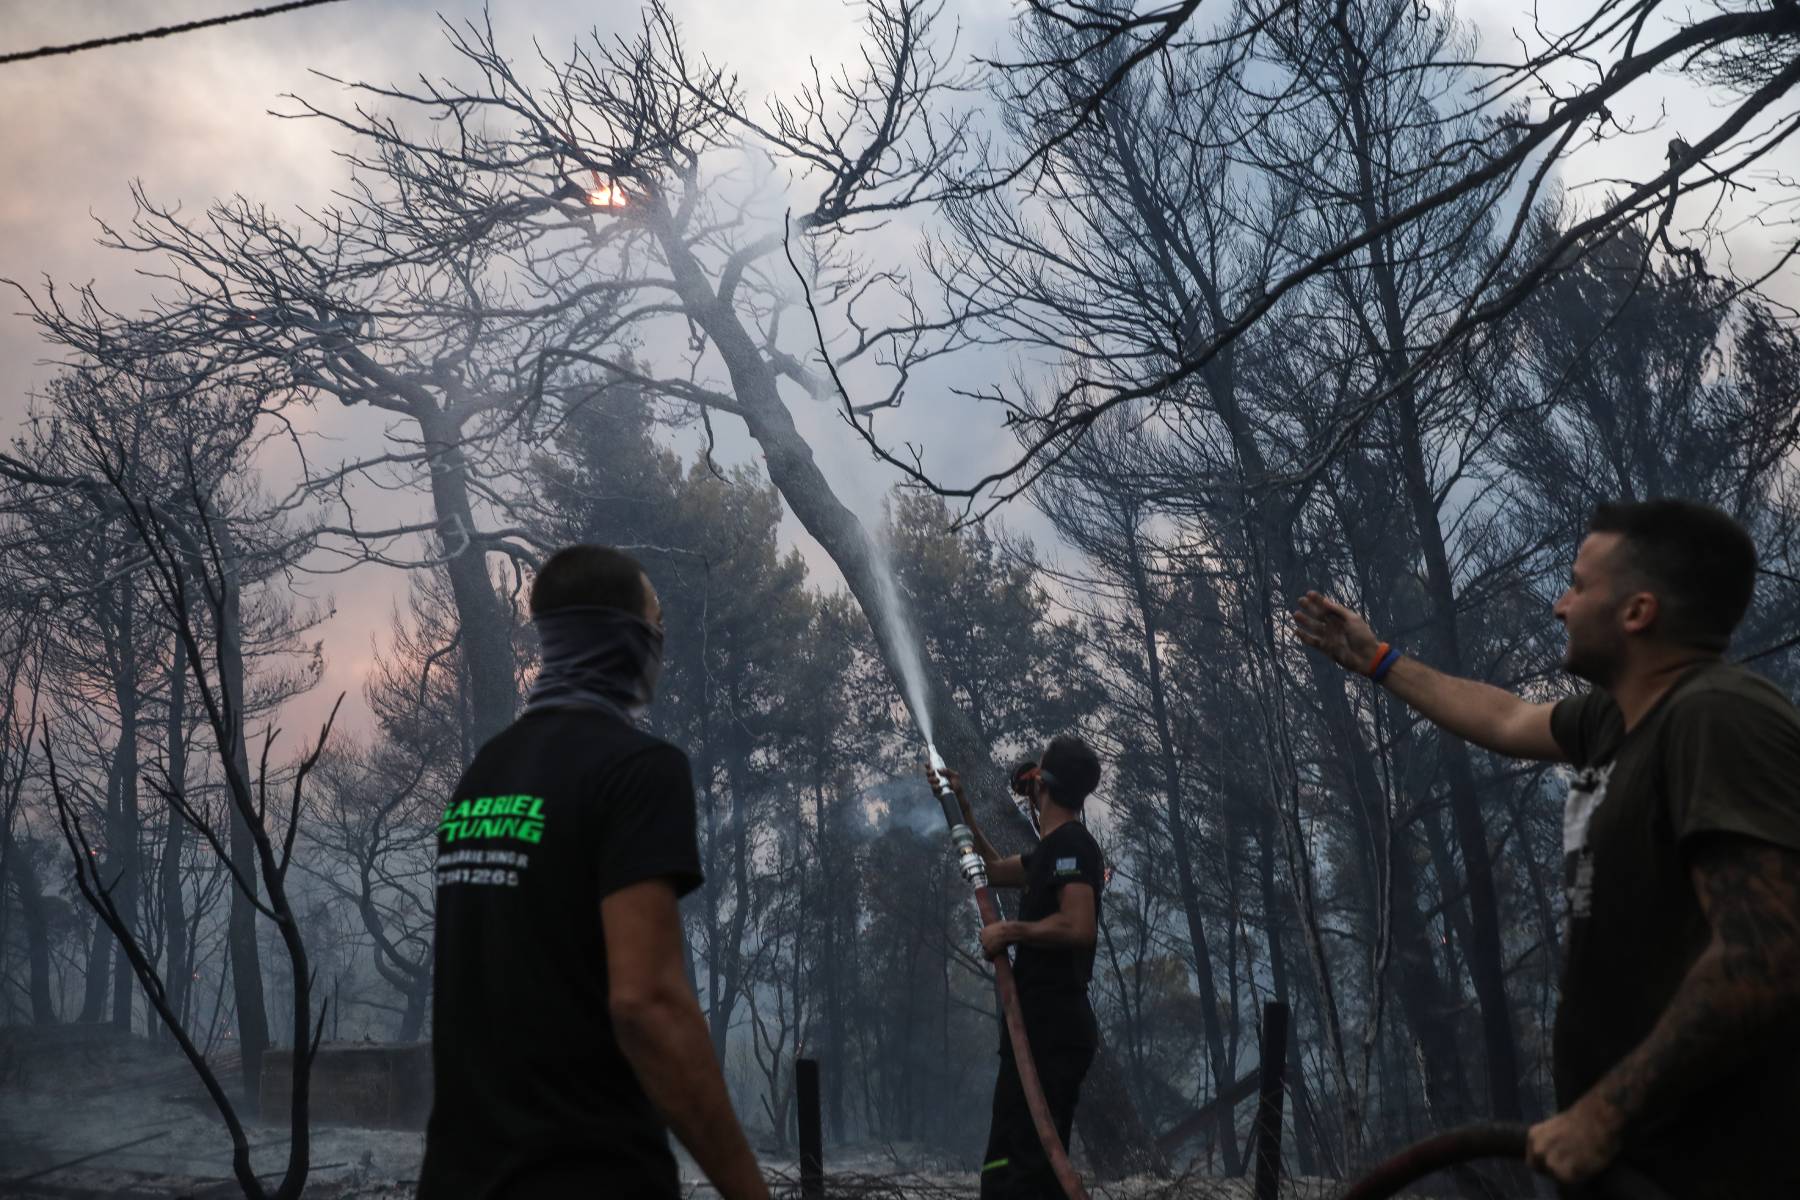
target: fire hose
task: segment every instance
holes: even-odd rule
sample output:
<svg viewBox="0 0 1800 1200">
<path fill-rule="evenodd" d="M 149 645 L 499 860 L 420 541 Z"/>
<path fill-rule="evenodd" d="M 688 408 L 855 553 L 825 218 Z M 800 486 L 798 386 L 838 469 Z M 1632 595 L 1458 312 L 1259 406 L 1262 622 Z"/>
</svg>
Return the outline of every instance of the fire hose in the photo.
<svg viewBox="0 0 1800 1200">
<path fill-rule="evenodd" d="M 1068 1157 L 1049 1110 L 1035 1064 L 1021 1012 L 1017 988 L 1008 957 L 1003 953 L 993 960 L 996 985 L 1023 1094 L 1041 1144 L 1055 1176 L 1069 1200 L 1087 1200 L 1086 1190 Z M 962 820 L 954 792 L 943 778 L 946 766 L 934 745 L 927 744 L 928 755 L 938 780 L 937 796 L 947 821 L 960 872 L 971 886 L 984 927 L 999 922 L 1000 913 L 988 886 L 985 863 L 975 849 L 973 833 Z"/>
<path fill-rule="evenodd" d="M 1481 1123 L 1458 1127 L 1416 1143 L 1372 1168 L 1343 1193 L 1339 1200 L 1387 1200 L 1402 1189 L 1435 1172 L 1482 1158 L 1524 1160 L 1528 1127 L 1518 1123 Z M 1616 1164 L 1586 1185 L 1595 1200 L 1669 1200 L 1667 1194 L 1646 1176 L 1624 1164 Z"/>
<path fill-rule="evenodd" d="M 1420 1141 L 1375 1166 L 1352 1184 L 1339 1200 L 1388 1200 L 1400 1190 L 1436 1172 L 1483 1158 L 1524 1160 L 1529 1128 L 1518 1123 L 1478 1123 L 1453 1129 Z M 996 984 L 1022 1089 L 1039 1138 L 1053 1172 L 1069 1200 L 1087 1200 L 1087 1194 L 1065 1151 L 1044 1097 L 1025 1027 L 1009 959 L 1003 954 L 993 960 Z M 945 779 L 946 765 L 933 744 L 927 743 L 929 759 L 938 781 L 936 793 L 945 816 L 960 872 L 971 886 L 984 927 L 998 922 L 1000 913 L 988 886 L 985 863 L 975 848 L 973 831 L 963 822 L 954 791 Z M 1621 1163 L 1606 1170 L 1587 1185 L 1594 1200 L 1670 1200 L 1665 1192 L 1641 1172 Z"/>
</svg>

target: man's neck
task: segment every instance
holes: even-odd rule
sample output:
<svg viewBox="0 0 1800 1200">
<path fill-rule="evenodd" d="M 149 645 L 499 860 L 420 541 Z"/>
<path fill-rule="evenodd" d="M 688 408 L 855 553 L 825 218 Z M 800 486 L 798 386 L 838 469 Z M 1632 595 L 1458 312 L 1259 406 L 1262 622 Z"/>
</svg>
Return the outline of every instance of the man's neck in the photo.
<svg viewBox="0 0 1800 1200">
<path fill-rule="evenodd" d="M 1047 802 L 1040 806 L 1039 821 L 1039 839 L 1045 838 L 1063 825 L 1078 820 L 1078 813 L 1064 808 L 1053 802 Z"/>
<path fill-rule="evenodd" d="M 1606 688 L 1622 714 L 1625 730 L 1629 732 L 1648 714 L 1689 668 L 1703 663 L 1719 661 L 1721 656 L 1715 653 L 1688 648 L 1671 648 L 1644 654 L 1638 661 L 1627 664 L 1620 677 Z"/>
</svg>

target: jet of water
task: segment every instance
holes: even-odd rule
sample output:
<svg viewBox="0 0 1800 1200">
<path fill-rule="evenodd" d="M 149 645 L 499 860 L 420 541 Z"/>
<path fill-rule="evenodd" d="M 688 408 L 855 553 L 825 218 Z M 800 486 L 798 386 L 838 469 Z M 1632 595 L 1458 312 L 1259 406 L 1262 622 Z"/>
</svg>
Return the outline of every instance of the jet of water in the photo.
<svg viewBox="0 0 1800 1200">
<path fill-rule="evenodd" d="M 882 624 L 896 650 L 904 700 L 915 724 L 929 745 L 935 741 L 927 699 L 928 693 L 920 643 L 899 592 L 889 550 L 884 537 L 869 536 L 870 560 L 874 572 L 879 602 L 873 618 Z"/>
</svg>

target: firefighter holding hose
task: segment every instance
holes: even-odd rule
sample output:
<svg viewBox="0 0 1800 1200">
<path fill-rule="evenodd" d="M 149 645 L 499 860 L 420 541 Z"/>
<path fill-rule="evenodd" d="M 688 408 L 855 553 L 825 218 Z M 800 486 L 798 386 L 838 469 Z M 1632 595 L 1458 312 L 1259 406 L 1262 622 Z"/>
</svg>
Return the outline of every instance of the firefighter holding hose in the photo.
<svg viewBox="0 0 1800 1200">
<path fill-rule="evenodd" d="M 1566 1187 L 1591 1179 L 1616 1160 L 1642 1171 L 1680 1200 L 1800 1196 L 1800 765 L 1800 714 L 1776 685 L 1722 657 L 1752 598 L 1757 552 L 1745 529 L 1717 509 L 1676 499 L 1599 505 L 1574 560 L 1571 581 L 1552 611 L 1568 632 L 1564 669 L 1593 686 L 1557 703 L 1532 703 L 1500 688 L 1439 673 L 1379 639 L 1362 617 L 1317 592 L 1306 593 L 1294 615 L 1300 638 L 1348 669 L 1365 674 L 1445 730 L 1501 755 L 1570 764 L 1563 823 L 1566 928 L 1552 1058 L 1558 1114 L 1530 1128 L 1527 1156 Z"/>
<path fill-rule="evenodd" d="M 946 769 L 942 777 L 952 788 L 993 886 L 1023 888 L 1018 919 L 987 924 L 981 931 L 982 950 L 991 959 L 1016 946 L 1013 963 L 1020 1008 L 1047 1105 L 1063 1145 L 1068 1144 L 1080 1088 L 1098 1046 L 1098 1028 L 1088 1000 L 1099 922 L 1105 863 L 1099 846 L 1080 820 L 1083 804 L 1101 780 L 1097 754 L 1077 736 L 1052 738 L 1037 761 L 1014 769 L 1013 788 L 1025 797 L 1042 840 L 1026 854 L 1001 857 L 977 826 L 957 774 Z M 1063 1195 L 1030 1115 L 1011 1043 L 1002 1032 L 988 1143 L 981 1174 L 982 1200 L 1060 1200 Z M 936 791 L 938 776 L 928 766 L 927 775 Z"/>
</svg>

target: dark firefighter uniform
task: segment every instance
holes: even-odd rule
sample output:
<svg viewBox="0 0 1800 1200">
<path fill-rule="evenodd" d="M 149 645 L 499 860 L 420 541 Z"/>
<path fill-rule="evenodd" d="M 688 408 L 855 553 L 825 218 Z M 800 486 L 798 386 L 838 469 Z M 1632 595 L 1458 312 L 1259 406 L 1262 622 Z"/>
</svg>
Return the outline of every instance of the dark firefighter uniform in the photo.
<svg viewBox="0 0 1800 1200">
<path fill-rule="evenodd" d="M 1062 1143 L 1068 1145 L 1080 1087 L 1098 1047 L 1098 1028 L 1086 993 L 1092 976 L 1094 948 L 1018 946 L 1014 953 L 1014 971 L 1023 1019 L 1046 1100 Z M 1051 1170 L 1027 1106 L 1010 1041 L 1002 1025 L 999 1068 L 993 1099 L 990 1133 L 981 1174 L 982 1200 L 1061 1200 L 1063 1193 Z M 1022 859 L 1026 878 L 1018 919 L 1029 923 L 1052 916 L 1059 910 L 1061 889 L 1072 883 L 1085 883 L 1093 889 L 1098 924 L 1104 871 L 1103 856 L 1093 837 L 1080 822 L 1071 820 L 1055 829 Z"/>
</svg>

